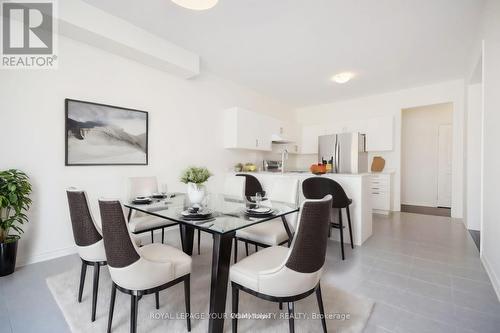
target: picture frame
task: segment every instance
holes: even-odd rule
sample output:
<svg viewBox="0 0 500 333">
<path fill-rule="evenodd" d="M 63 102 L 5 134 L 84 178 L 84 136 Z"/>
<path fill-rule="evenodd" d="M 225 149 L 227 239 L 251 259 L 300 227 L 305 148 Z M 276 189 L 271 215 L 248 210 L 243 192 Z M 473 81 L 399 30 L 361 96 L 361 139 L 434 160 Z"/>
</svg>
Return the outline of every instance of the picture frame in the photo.
<svg viewBox="0 0 500 333">
<path fill-rule="evenodd" d="M 148 165 L 149 161 L 149 115 L 146 111 L 74 99 L 65 98 L 65 166 L 75 166 Z"/>
</svg>

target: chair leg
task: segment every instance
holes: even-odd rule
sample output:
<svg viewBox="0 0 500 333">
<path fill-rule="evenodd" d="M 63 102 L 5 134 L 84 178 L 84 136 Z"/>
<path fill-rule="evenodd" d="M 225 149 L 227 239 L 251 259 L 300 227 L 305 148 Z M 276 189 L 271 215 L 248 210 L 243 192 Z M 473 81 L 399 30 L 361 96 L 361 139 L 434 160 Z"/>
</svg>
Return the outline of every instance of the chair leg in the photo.
<svg viewBox="0 0 500 333">
<path fill-rule="evenodd" d="M 94 273 L 93 286 L 92 307 L 92 314 L 91 321 L 94 322 L 95 320 L 96 314 L 96 310 L 98 291 L 99 278 L 100 268 L 100 263 L 96 262 L 94 264 Z"/>
<path fill-rule="evenodd" d="M 159 303 L 159 292 L 157 292 L 155 293 L 155 297 L 156 309 L 158 310 L 160 308 Z"/>
<path fill-rule="evenodd" d="M 191 321 L 190 314 L 191 316 L 190 307 L 190 275 L 187 275 L 186 279 L 184 281 L 185 298 L 185 302 L 187 318 L 187 329 L 189 333 L 191 330 Z"/>
<path fill-rule="evenodd" d="M 289 324 L 289 329 L 290 333 L 294 333 L 294 303 L 292 302 L 288 302 L 288 306 Z"/>
<path fill-rule="evenodd" d="M 78 302 L 81 303 L 84 286 L 86 273 L 87 268 L 87 264 L 82 260 L 81 271 L 79 289 L 78 298 Z"/>
<path fill-rule="evenodd" d="M 151 230 L 151 243 L 154 243 L 154 232 L 155 231 Z"/>
<path fill-rule="evenodd" d="M 161 235 L 162 239 L 162 243 L 164 243 L 164 237 L 165 231 L 164 233 L 164 228 L 162 228 L 162 237 Z"/>
<path fill-rule="evenodd" d="M 237 263 L 238 255 L 238 241 L 235 237 L 234 239 L 234 263 Z"/>
<path fill-rule="evenodd" d="M 349 206 L 347 206 L 346 209 L 348 224 L 349 232 L 350 236 L 351 248 L 354 249 L 353 238 L 351 222 Z"/>
<path fill-rule="evenodd" d="M 249 256 L 249 251 L 248 244 L 246 241 L 245 244 L 246 256 Z"/>
<path fill-rule="evenodd" d="M 237 333 L 237 318 L 239 302 L 239 291 L 237 287 L 233 286 L 232 287 L 232 311 L 233 315 L 232 322 L 232 331 L 233 333 Z"/>
<path fill-rule="evenodd" d="M 131 304 L 130 323 L 130 332 L 132 333 L 136 333 L 137 331 L 137 324 L 138 296 L 134 295 L 131 295 Z"/>
<path fill-rule="evenodd" d="M 201 235 L 201 231 L 202 230 L 198 229 L 198 244 L 197 242 L 198 250 L 198 255 L 200 255 L 200 251 Z"/>
<path fill-rule="evenodd" d="M 116 284 L 114 283 L 112 283 L 111 295 L 110 300 L 110 305 L 108 317 L 108 324 L 107 333 L 110 333 L 111 331 L 113 317 L 114 309 L 116 294 Z"/>
<path fill-rule="evenodd" d="M 320 312 L 322 325 L 323 329 L 323 332 L 326 333 L 327 331 L 326 321 L 325 316 L 324 309 L 320 285 L 319 282 L 316 291 L 317 300 Z"/>
<path fill-rule="evenodd" d="M 346 259 L 345 258 L 344 249 L 343 232 L 343 226 L 342 215 L 342 211 L 343 210 L 339 209 L 339 224 L 340 236 L 341 250 L 342 260 Z"/>
</svg>

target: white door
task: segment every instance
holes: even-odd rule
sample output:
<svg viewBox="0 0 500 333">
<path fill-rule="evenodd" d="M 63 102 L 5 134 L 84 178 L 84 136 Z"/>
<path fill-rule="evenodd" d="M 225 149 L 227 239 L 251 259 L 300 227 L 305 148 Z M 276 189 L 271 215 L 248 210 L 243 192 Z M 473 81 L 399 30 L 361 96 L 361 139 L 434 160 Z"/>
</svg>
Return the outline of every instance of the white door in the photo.
<svg viewBox="0 0 500 333">
<path fill-rule="evenodd" d="M 452 167 L 452 125 L 439 125 L 438 142 L 438 194 L 437 205 L 440 207 L 451 207 L 451 189 Z"/>
</svg>

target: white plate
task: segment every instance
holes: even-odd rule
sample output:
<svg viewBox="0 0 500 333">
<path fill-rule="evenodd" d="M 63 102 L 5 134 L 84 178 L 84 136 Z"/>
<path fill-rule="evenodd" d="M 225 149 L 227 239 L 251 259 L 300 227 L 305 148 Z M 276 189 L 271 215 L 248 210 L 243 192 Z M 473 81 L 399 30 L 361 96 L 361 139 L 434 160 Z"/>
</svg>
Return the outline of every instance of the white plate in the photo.
<svg viewBox="0 0 500 333">
<path fill-rule="evenodd" d="M 181 215 L 189 217 L 207 217 L 211 215 L 213 211 L 205 209 L 204 210 L 200 210 L 195 213 L 190 212 L 189 210 L 185 210 L 181 212 Z"/>
<path fill-rule="evenodd" d="M 255 214 L 266 214 L 271 212 L 272 210 L 271 208 L 267 207 L 261 207 L 257 208 L 249 208 L 248 207 L 247 212 Z"/>
</svg>

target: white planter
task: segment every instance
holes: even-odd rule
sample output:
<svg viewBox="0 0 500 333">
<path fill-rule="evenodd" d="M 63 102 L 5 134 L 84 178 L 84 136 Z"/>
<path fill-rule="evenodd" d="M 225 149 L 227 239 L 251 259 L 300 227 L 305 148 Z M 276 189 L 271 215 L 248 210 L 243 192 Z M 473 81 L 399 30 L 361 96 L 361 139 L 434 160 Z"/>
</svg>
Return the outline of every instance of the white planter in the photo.
<svg viewBox="0 0 500 333">
<path fill-rule="evenodd" d="M 205 196 L 205 186 L 202 184 L 188 183 L 187 186 L 187 192 L 189 200 L 192 206 L 201 204 Z"/>
</svg>

